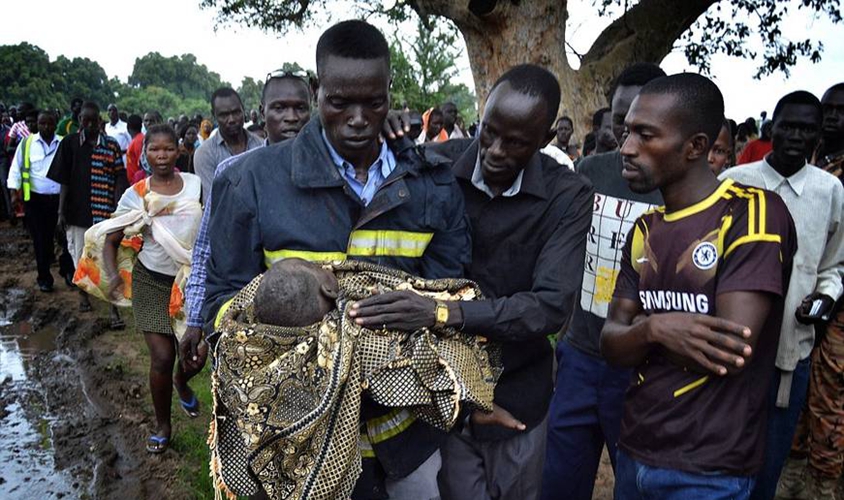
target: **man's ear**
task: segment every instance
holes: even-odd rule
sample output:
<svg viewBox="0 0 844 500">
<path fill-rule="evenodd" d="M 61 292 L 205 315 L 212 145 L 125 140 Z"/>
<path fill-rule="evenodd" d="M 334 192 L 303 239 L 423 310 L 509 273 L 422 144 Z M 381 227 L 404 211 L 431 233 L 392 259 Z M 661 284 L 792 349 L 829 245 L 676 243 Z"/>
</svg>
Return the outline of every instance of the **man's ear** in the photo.
<svg viewBox="0 0 844 500">
<path fill-rule="evenodd" d="M 696 160 L 702 156 L 707 158 L 711 148 L 711 144 L 708 137 L 705 133 L 700 132 L 691 137 L 689 141 L 690 148 L 688 156 L 688 160 Z"/>
<path fill-rule="evenodd" d="M 308 77 L 308 83 L 312 93 L 312 98 L 316 102 L 318 93 L 319 85 L 319 81 L 317 75 L 313 75 Z"/>
<path fill-rule="evenodd" d="M 328 286 L 324 284 L 320 288 L 320 292 L 323 296 L 332 301 L 337 299 L 338 295 L 338 291 L 336 288 Z"/>
<path fill-rule="evenodd" d="M 264 120 L 265 122 L 264 106 L 262 102 L 260 105 L 259 103 L 259 114 L 263 122 Z"/>
</svg>

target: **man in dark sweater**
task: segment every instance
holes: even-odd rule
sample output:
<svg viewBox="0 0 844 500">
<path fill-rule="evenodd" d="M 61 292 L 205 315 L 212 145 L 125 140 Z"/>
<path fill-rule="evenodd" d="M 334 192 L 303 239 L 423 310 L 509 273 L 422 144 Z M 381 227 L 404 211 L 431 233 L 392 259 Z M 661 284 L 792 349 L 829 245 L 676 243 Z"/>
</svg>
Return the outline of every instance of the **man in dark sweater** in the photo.
<svg viewBox="0 0 844 500">
<path fill-rule="evenodd" d="M 546 337 L 558 331 L 569 319 L 581 284 L 582 266 L 594 195 L 589 182 L 538 152 L 546 142 L 560 102 L 559 84 L 554 76 L 538 66 L 524 65 L 512 68 L 498 80 L 489 94 L 478 140 L 454 140 L 430 148 L 454 160 L 454 172 L 464 196 L 472 230 L 472 263 L 466 275 L 479 284 L 487 300 L 445 304 L 407 292 L 397 292 L 373 297 L 360 302 L 352 313 L 362 325 L 413 330 L 444 323 L 501 343 L 503 368 L 495 393 L 496 411 L 491 415 L 476 412 L 451 434 L 441 449 L 443 464 L 439 479 L 442 499 L 538 499 L 546 434 L 546 415 L 552 391 L 552 350 Z"/>
<path fill-rule="evenodd" d="M 587 157 L 578 164 L 578 171 L 592 182 L 595 190 L 591 225 L 587 241 L 582 290 L 571 321 L 563 340 L 557 343 L 556 354 L 559 368 L 548 421 L 548 441 L 543 477 L 543 500 L 555 500 L 563 490 L 571 500 L 590 500 L 603 447 L 607 447 L 613 466 L 615 462 L 615 448 L 621 424 L 623 397 L 630 375 L 629 369 L 609 367 L 600 354 L 600 336 L 620 265 L 622 249 L 628 232 L 636 218 L 652 206 L 663 204 L 658 190 L 647 193 L 633 193 L 622 176 L 622 157 L 617 150 Z M 623 143 L 624 120 L 633 100 L 646 83 L 665 74 L 658 66 L 640 62 L 625 69 L 615 83 L 611 102 L 612 130 L 619 145 Z"/>
</svg>

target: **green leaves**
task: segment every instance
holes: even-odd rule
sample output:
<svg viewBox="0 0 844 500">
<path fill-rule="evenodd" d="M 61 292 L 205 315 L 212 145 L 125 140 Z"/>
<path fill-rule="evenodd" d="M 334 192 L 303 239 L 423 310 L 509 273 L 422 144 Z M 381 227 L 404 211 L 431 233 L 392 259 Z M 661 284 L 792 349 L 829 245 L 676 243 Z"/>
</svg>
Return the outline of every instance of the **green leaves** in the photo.
<svg viewBox="0 0 844 500">
<path fill-rule="evenodd" d="M 680 42 L 689 63 L 697 67 L 704 73 L 709 73 L 711 55 L 718 53 L 754 60 L 758 65 L 754 77 L 759 78 L 781 70 L 788 77 L 790 68 L 796 64 L 800 58 L 806 58 L 817 63 L 822 57 L 823 44 L 816 39 L 791 40 L 782 33 L 783 22 L 794 15 L 792 7 L 797 6 L 797 10 L 805 10 L 804 14 L 814 19 L 825 17 L 834 23 L 841 23 L 842 17 L 839 0 L 801 0 L 797 3 L 778 0 L 732 0 L 720 2 L 711 8 L 681 37 Z"/>
<path fill-rule="evenodd" d="M 475 97 L 471 90 L 463 84 L 453 85 L 452 81 L 457 74 L 456 60 L 460 52 L 455 48 L 458 34 L 453 25 L 444 21 L 438 21 L 436 29 L 430 31 L 424 26 L 422 20 L 418 20 L 417 29 L 412 38 L 402 37 L 396 32 L 390 44 L 392 77 L 391 98 L 393 107 L 397 108 L 406 104 L 410 109 L 422 112 L 430 108 L 442 105 L 445 101 L 453 101 L 457 106 L 467 125 L 473 121 L 476 115 Z"/>
</svg>

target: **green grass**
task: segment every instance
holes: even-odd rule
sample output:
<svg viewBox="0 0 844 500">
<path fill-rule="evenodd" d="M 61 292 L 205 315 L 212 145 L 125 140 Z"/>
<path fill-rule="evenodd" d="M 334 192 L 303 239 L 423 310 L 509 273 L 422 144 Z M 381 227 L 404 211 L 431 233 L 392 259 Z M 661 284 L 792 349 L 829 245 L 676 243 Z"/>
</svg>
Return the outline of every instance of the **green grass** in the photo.
<svg viewBox="0 0 844 500">
<path fill-rule="evenodd" d="M 173 426 L 173 436 L 172 449 L 179 454 L 182 459 L 177 470 L 177 478 L 184 486 L 186 490 L 194 492 L 194 498 L 198 500 L 212 500 L 214 496 L 209 470 L 210 451 L 207 444 L 208 426 L 210 419 L 211 403 L 210 380 L 210 370 L 207 364 L 205 369 L 191 380 L 190 384 L 200 402 L 201 408 L 201 416 L 195 419 L 190 419 L 182 409 L 177 397 L 174 397 L 172 422 Z"/>
<path fill-rule="evenodd" d="M 190 419 L 180 406 L 177 394 L 174 390 L 171 411 L 172 432 L 171 451 L 178 454 L 177 467 L 175 473 L 179 489 L 192 493 L 194 500 L 213 500 L 214 494 L 209 471 L 210 452 L 207 443 L 208 429 L 211 416 L 210 361 L 201 373 L 192 378 L 189 384 L 200 402 L 200 416 L 195 419 Z M 105 340 L 111 345 L 119 345 L 119 349 L 112 349 L 113 357 L 106 365 L 105 369 L 118 377 L 127 377 L 142 383 L 141 398 L 137 402 L 143 405 L 143 410 L 154 422 L 154 414 L 147 383 L 149 352 L 142 335 L 135 333 L 134 320 L 131 309 L 121 309 L 121 314 L 126 324 L 126 329 L 118 332 L 108 332 L 104 334 Z M 99 301 L 95 301 L 95 309 L 101 317 L 108 317 L 108 305 Z"/>
</svg>

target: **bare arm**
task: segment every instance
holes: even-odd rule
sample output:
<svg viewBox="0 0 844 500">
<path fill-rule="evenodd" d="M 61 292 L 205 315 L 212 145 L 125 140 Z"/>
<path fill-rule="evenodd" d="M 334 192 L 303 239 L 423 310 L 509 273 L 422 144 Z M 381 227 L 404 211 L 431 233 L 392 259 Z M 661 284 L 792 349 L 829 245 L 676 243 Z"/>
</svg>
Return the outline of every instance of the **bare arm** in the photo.
<svg viewBox="0 0 844 500">
<path fill-rule="evenodd" d="M 103 249 L 103 263 L 108 275 L 109 282 L 108 297 L 113 297 L 115 293 L 123 284 L 123 282 L 118 271 L 117 258 L 117 252 L 124 235 L 123 231 L 116 231 L 107 235 Z"/>
<path fill-rule="evenodd" d="M 610 363 L 621 366 L 636 366 L 642 363 L 654 348 L 663 348 L 668 358 L 681 365 L 722 375 L 736 373 L 750 361 L 759 333 L 770 311 L 774 295 L 762 292 L 729 292 L 716 296 L 718 316 L 687 313 L 675 313 L 653 314 L 640 321 L 634 321 L 642 309 L 637 300 L 617 298 L 611 302 L 607 321 L 602 332 L 601 345 L 603 354 Z"/>
</svg>

